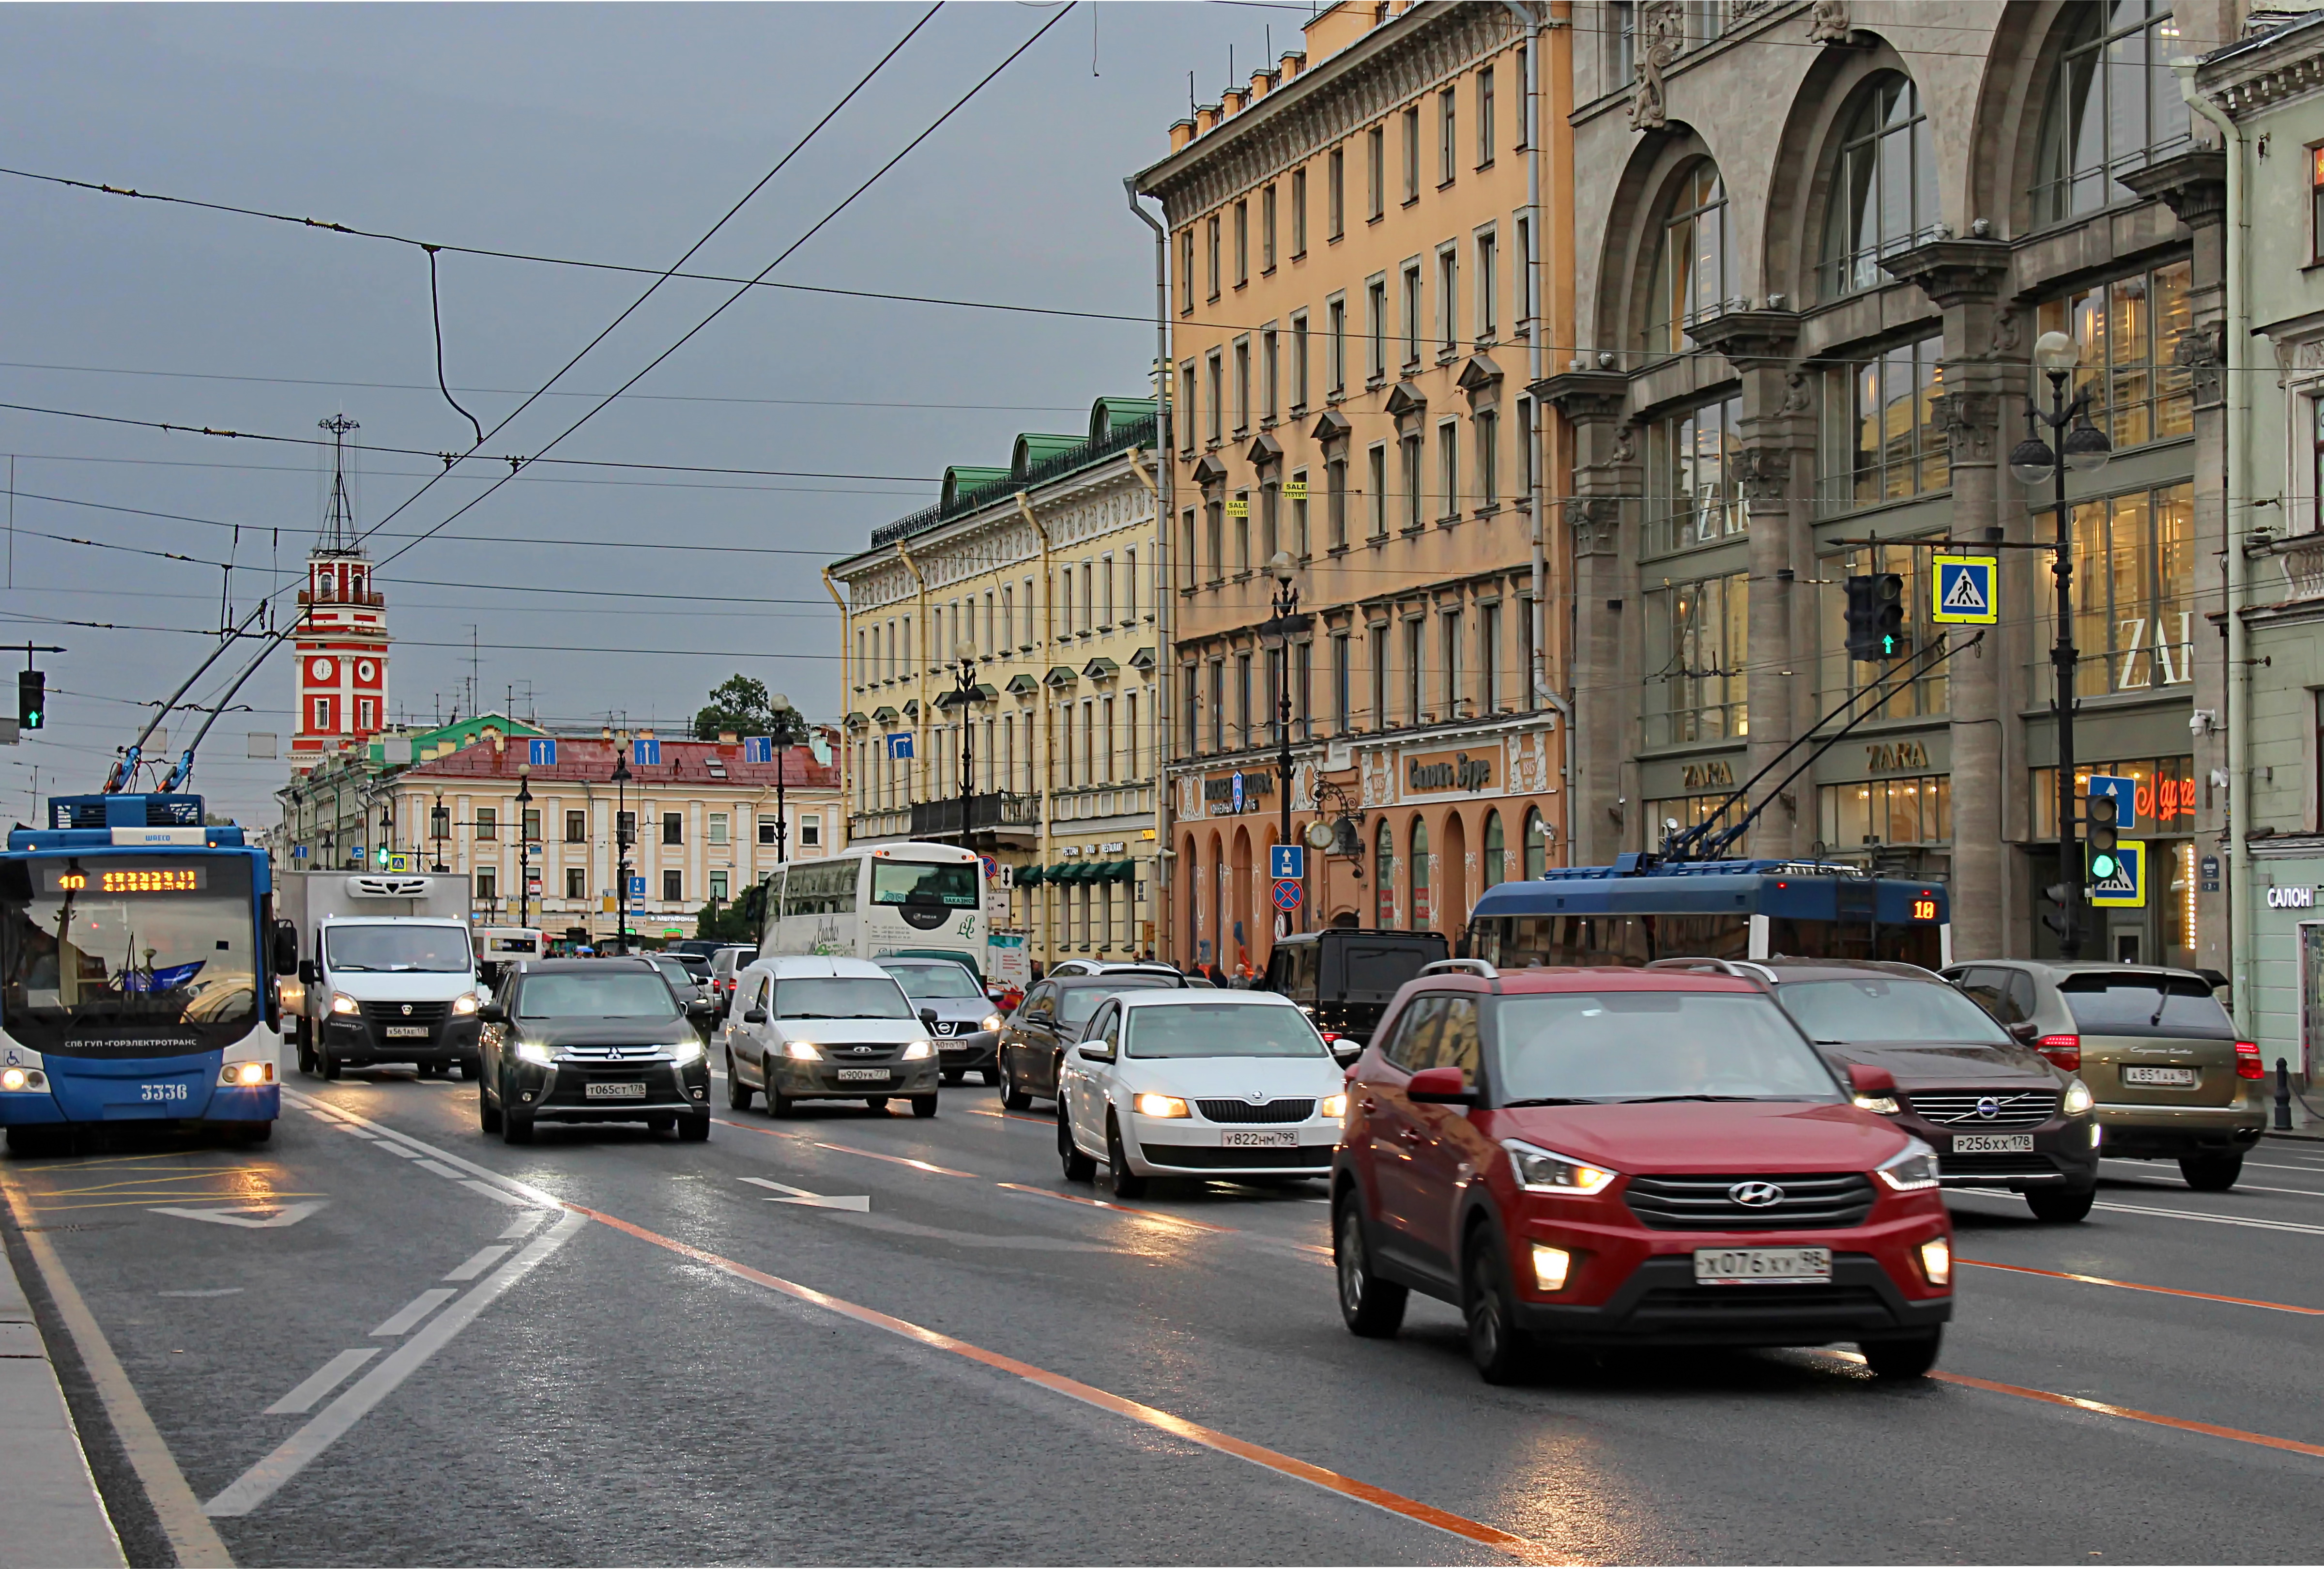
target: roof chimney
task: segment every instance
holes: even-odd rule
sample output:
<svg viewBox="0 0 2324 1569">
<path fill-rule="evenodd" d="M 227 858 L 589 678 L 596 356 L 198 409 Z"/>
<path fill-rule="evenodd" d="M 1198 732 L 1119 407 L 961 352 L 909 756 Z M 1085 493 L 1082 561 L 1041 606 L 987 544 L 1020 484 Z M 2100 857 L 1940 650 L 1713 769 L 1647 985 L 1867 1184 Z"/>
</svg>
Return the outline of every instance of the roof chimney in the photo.
<svg viewBox="0 0 2324 1569">
<path fill-rule="evenodd" d="M 1243 89 L 1230 87 L 1222 92 L 1222 118 L 1230 117 L 1238 113 L 1244 107 L 1247 98 Z"/>
<path fill-rule="evenodd" d="M 1215 104 L 1207 106 L 1199 106 L 1196 110 L 1194 135 L 1199 136 L 1212 130 L 1223 116 L 1222 105 Z"/>
<path fill-rule="evenodd" d="M 1168 129 L 1171 151 L 1175 152 L 1188 145 L 1195 136 L 1195 122 L 1190 117 L 1182 117 L 1172 124 Z"/>
<path fill-rule="evenodd" d="M 1306 59 L 1305 51 L 1287 51 L 1280 57 L 1278 67 L 1280 79 L 1286 84 L 1293 79 L 1304 69 Z"/>
</svg>

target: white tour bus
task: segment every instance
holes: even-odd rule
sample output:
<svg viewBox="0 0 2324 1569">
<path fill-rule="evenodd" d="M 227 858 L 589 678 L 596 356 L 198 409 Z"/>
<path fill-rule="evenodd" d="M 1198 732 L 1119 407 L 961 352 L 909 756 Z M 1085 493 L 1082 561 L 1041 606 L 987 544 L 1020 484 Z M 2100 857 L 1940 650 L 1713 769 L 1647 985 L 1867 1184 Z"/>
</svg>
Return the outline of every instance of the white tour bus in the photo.
<svg viewBox="0 0 2324 1569">
<path fill-rule="evenodd" d="M 768 879 L 766 918 L 760 950 L 762 956 L 816 955 L 873 959 L 902 954 L 958 954 L 982 977 L 987 946 L 983 875 L 979 857 L 968 850 L 936 843 L 905 842 L 841 851 L 822 859 L 790 863 Z"/>
</svg>

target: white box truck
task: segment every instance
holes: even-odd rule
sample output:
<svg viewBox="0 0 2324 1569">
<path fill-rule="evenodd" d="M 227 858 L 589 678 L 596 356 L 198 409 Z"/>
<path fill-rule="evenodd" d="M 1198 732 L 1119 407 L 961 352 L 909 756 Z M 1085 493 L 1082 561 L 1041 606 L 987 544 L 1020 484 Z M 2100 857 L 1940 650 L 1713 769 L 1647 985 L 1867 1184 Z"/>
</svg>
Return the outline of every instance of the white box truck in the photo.
<svg viewBox="0 0 2324 1569">
<path fill-rule="evenodd" d="M 472 1078 L 476 1069 L 480 995 L 476 959 L 468 925 L 466 879 L 451 875 L 317 871 L 281 874 L 276 883 L 281 915 L 298 929 L 300 947 L 296 1003 L 284 989 L 285 1032 L 295 1035 L 300 1070 L 337 1080 L 345 1066 L 410 1063 L 425 1077 L 456 1069 Z"/>
</svg>

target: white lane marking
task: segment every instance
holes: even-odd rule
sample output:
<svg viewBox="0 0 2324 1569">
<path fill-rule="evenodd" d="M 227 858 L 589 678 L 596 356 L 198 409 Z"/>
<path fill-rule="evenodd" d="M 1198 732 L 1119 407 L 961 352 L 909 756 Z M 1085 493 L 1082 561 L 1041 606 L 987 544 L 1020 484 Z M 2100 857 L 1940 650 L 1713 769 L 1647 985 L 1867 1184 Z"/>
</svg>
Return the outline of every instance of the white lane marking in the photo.
<svg viewBox="0 0 2324 1569">
<path fill-rule="evenodd" d="M 2324 1236 L 2324 1226 L 2132 1205 L 2101 1201 L 2093 1207 L 2108 1211 L 2189 1220 L 2303 1234 Z"/>
<path fill-rule="evenodd" d="M 438 1306 L 457 1295 L 453 1289 L 438 1288 L 425 1291 L 369 1333 L 374 1336 L 399 1336 L 410 1330 Z"/>
<path fill-rule="evenodd" d="M 2324 1190 L 2292 1189 L 2238 1180 L 2233 1191 L 2265 1193 L 2301 1196 L 2324 1197 Z M 2139 1186 L 2179 1191 L 2188 1191 L 2181 1184 L 2162 1177 L 2140 1178 L 2118 1176 L 2107 1180 L 2129 1186 Z"/>
<path fill-rule="evenodd" d="M 396 1138 L 419 1150 L 499 1188 L 501 1197 L 517 1194 L 525 1203 L 560 1212 L 564 1209 L 563 1200 L 547 1191 L 405 1134 L 396 1133 Z M 281 1094 L 295 1104 L 327 1104 L 286 1087 Z M 350 1112 L 340 1113 L 381 1132 L 396 1131 Z"/>
<path fill-rule="evenodd" d="M 331 1124 L 340 1131 L 368 1140 L 379 1140 L 379 1135 L 369 1131 L 348 1122 L 334 1121 Z"/>
<path fill-rule="evenodd" d="M 2324 1175 L 2324 1165 L 2293 1164 L 2253 1160 L 2247 1158 L 2243 1163 L 2246 1166 L 2300 1172 L 2313 1175 Z"/>
<path fill-rule="evenodd" d="M 525 1212 L 514 1217 L 499 1235 L 503 1240 L 525 1238 L 530 1234 L 549 1212 L 528 1206 Z M 481 1184 L 471 1183 L 464 1185 L 473 1187 L 482 1187 Z"/>
<path fill-rule="evenodd" d="M 262 1413 L 267 1415 L 305 1414 L 361 1366 L 380 1353 L 382 1348 L 369 1347 L 343 1351 Z"/>
<path fill-rule="evenodd" d="M 431 1159 L 424 1158 L 419 1161 L 419 1168 L 452 1180 L 458 1181 L 465 1180 L 461 1173 L 438 1161 Z"/>
<path fill-rule="evenodd" d="M 322 1208 L 327 1201 L 313 1201 L 280 1206 L 263 1205 L 214 1209 L 199 1209 L 179 1207 L 152 1207 L 152 1213 L 247 1229 L 278 1229 L 293 1225 Z"/>
<path fill-rule="evenodd" d="M 220 1288 L 174 1290 L 164 1290 L 156 1294 L 162 1297 L 203 1298 L 216 1297 L 244 1293 L 244 1288 Z"/>
<path fill-rule="evenodd" d="M 382 1137 L 376 1137 L 378 1147 L 401 1158 L 417 1159 L 421 1155 L 419 1150 L 408 1148 L 396 1140 Z"/>
<path fill-rule="evenodd" d="M 763 1177 L 742 1177 L 738 1180 L 778 1191 L 777 1195 L 765 1201 L 797 1204 L 807 1207 L 869 1213 L 871 1208 L 870 1195 L 821 1195 L 804 1189 Z"/>
<path fill-rule="evenodd" d="M 503 1204 L 540 1213 L 539 1207 L 524 1198 L 485 1182 L 475 1179 L 464 1179 L 462 1185 L 474 1191 Z"/>
<path fill-rule="evenodd" d="M 567 1212 L 549 1230 L 383 1359 L 303 1426 L 205 1505 L 204 1513 L 214 1518 L 237 1518 L 256 1509 L 479 1315 L 484 1309 L 589 1223 L 586 1215 Z"/>
<path fill-rule="evenodd" d="M 454 1270 L 442 1278 L 448 1281 L 466 1281 L 474 1279 L 514 1250 L 510 1244 L 495 1243 L 483 1248 Z"/>
</svg>

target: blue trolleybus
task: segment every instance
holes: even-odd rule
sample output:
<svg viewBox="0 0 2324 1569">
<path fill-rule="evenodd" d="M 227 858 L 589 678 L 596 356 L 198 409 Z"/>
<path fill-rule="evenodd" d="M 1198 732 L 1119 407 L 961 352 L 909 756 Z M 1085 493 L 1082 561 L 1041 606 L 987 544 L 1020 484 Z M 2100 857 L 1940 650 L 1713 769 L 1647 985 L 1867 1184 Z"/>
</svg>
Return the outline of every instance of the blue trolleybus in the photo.
<svg viewBox="0 0 2324 1569">
<path fill-rule="evenodd" d="M 1499 884 L 1480 895 L 1465 936 L 1462 953 L 1508 969 L 1538 965 L 1640 965 L 1661 958 L 1708 956 L 1738 960 L 1786 956 L 1900 960 L 1934 970 L 1950 962 L 1948 893 L 1942 882 L 1877 878 L 1849 865 L 1760 860 L 1666 861 L 1631 854 L 1609 866 L 1552 869 L 1542 879 Z"/>
<path fill-rule="evenodd" d="M 40 1153 L 68 1144 L 74 1130 L 97 1123 L 161 1121 L 221 1127 L 254 1141 L 269 1137 L 279 1111 L 280 1015 L 273 978 L 283 967 L 283 933 L 274 921 L 268 856 L 236 827 L 207 825 L 198 796 L 118 794 L 51 799 L 47 826 L 13 831 L 0 863 L 0 1120 L 12 1149 Z"/>
</svg>

